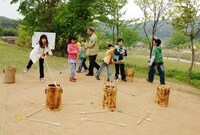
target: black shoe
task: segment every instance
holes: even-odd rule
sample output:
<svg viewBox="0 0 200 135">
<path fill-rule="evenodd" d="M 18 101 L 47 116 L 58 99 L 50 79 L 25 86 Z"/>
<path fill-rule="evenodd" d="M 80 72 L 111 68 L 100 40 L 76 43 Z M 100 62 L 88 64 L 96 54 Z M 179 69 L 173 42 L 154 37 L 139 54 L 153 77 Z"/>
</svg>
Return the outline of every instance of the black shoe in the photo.
<svg viewBox="0 0 200 135">
<path fill-rule="evenodd" d="M 76 71 L 77 73 L 81 73 L 81 71 Z"/>
<path fill-rule="evenodd" d="M 86 74 L 86 76 L 93 76 L 93 74 Z"/>
<path fill-rule="evenodd" d="M 100 80 L 100 79 L 96 74 L 95 78 L 98 80 Z"/>
<path fill-rule="evenodd" d="M 113 82 L 109 79 L 107 79 L 107 82 Z"/>
<path fill-rule="evenodd" d="M 147 82 L 152 83 L 154 82 L 152 81 L 148 81 L 150 80 L 146 79 Z"/>
</svg>

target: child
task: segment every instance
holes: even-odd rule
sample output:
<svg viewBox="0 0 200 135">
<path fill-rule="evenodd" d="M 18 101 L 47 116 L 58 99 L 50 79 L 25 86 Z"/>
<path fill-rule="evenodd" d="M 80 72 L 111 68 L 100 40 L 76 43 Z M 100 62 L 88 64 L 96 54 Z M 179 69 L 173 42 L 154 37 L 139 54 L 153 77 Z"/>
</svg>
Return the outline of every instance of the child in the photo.
<svg viewBox="0 0 200 135">
<path fill-rule="evenodd" d="M 159 71 L 160 80 L 160 84 L 164 84 L 163 85 L 165 84 L 165 79 L 164 68 L 163 61 L 162 50 L 160 46 L 161 42 L 161 40 L 159 39 L 153 39 L 153 48 L 151 58 L 149 64 L 150 69 L 149 70 L 148 77 L 147 81 L 151 83 L 152 83 L 154 79 L 154 75 L 157 67 L 158 73 Z"/>
<path fill-rule="evenodd" d="M 31 52 L 30 55 L 30 59 L 27 66 L 26 67 L 24 71 L 24 72 L 28 72 L 28 71 L 31 67 L 33 63 L 36 63 L 39 59 L 39 67 L 40 77 L 39 77 L 41 82 L 43 83 L 44 81 L 44 60 L 46 56 L 44 55 L 48 52 L 49 55 L 52 55 L 52 53 L 49 47 L 48 46 L 48 41 L 47 36 L 43 34 L 43 35 L 40 36 L 40 39 L 38 43 Z"/>
<path fill-rule="evenodd" d="M 73 82 L 77 82 L 76 81 L 75 77 L 74 79 L 75 75 L 76 65 L 78 57 L 78 52 L 80 52 L 80 50 L 77 44 L 76 43 L 76 37 L 71 37 L 69 40 L 67 49 L 68 55 L 68 60 L 71 65 L 71 71 L 69 81 Z"/>
<path fill-rule="evenodd" d="M 124 56 L 127 56 L 127 52 L 125 47 L 123 45 L 123 38 L 122 40 L 121 38 L 117 40 L 117 46 L 116 44 L 114 53 L 115 69 L 115 79 L 118 79 L 119 73 L 119 69 L 121 74 L 121 79 L 126 82 L 126 78 L 124 66 Z"/>
<path fill-rule="evenodd" d="M 111 44 L 109 44 L 108 47 L 109 50 L 108 51 L 107 50 L 103 59 L 103 62 L 100 67 L 96 74 L 96 79 L 99 80 L 101 79 L 99 77 L 101 73 L 102 72 L 104 67 L 106 66 L 107 68 L 107 81 L 112 81 L 110 80 L 111 78 L 111 73 L 110 64 L 112 64 L 114 53 L 115 46 Z"/>
<path fill-rule="evenodd" d="M 81 42 L 81 48 L 80 57 L 81 63 L 77 71 L 77 73 L 80 73 L 83 67 L 84 67 L 85 72 L 87 69 L 88 69 L 85 63 L 86 61 L 86 53 L 85 55 L 86 51 L 86 40 L 83 39 Z"/>
</svg>

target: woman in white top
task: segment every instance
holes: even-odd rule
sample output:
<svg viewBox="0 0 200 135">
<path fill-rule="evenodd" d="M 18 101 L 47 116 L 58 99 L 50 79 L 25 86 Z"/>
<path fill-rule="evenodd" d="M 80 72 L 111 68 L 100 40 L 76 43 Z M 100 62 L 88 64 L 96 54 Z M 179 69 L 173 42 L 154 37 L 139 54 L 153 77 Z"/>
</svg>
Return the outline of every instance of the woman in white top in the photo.
<svg viewBox="0 0 200 135">
<path fill-rule="evenodd" d="M 39 65 L 40 81 L 43 82 L 44 82 L 44 64 L 45 54 L 48 52 L 49 55 L 52 55 L 51 49 L 48 46 L 48 41 L 47 36 L 43 34 L 43 35 L 40 36 L 40 40 L 39 41 L 32 51 L 30 53 L 30 59 L 27 66 L 26 67 L 24 71 L 24 72 L 28 72 L 28 71 L 31 67 L 33 63 L 36 63 L 39 59 Z"/>
</svg>

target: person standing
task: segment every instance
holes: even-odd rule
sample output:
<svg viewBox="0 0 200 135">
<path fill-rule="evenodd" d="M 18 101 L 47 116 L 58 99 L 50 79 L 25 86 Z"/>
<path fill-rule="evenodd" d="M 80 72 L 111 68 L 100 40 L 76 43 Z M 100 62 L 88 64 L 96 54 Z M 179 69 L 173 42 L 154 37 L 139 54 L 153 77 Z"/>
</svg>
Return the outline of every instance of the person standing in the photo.
<svg viewBox="0 0 200 135">
<path fill-rule="evenodd" d="M 153 39 L 153 46 L 150 62 L 148 63 L 149 67 L 148 77 L 147 81 L 151 83 L 152 83 L 154 79 L 154 75 L 156 71 L 156 69 L 158 70 L 160 79 L 160 84 L 163 84 L 164 86 L 165 82 L 165 75 L 164 71 L 163 56 L 161 46 L 160 48 L 161 40 L 159 39 Z"/>
<path fill-rule="evenodd" d="M 127 56 L 127 51 L 125 47 L 123 45 L 123 38 L 122 40 L 121 38 L 117 40 L 117 46 L 116 44 L 114 53 L 115 69 L 115 79 L 118 79 L 118 76 L 121 74 L 121 79 L 126 82 L 125 68 L 124 65 L 124 56 Z M 120 74 L 119 73 L 120 70 Z"/>
<path fill-rule="evenodd" d="M 48 41 L 47 36 L 43 34 L 43 35 L 40 36 L 40 40 L 39 41 L 34 48 L 30 53 L 30 59 L 24 71 L 25 73 L 28 72 L 32 65 L 32 64 L 37 62 L 38 60 L 39 62 L 39 68 L 40 78 L 39 76 L 40 82 L 42 82 L 43 84 L 44 80 L 44 60 L 46 57 L 46 55 L 47 51 L 49 55 L 52 55 L 52 52 L 48 45 L 49 42 Z"/>
<path fill-rule="evenodd" d="M 89 70 L 88 74 L 85 75 L 87 76 L 93 76 L 94 73 L 93 72 L 94 66 L 97 70 L 101 67 L 96 63 L 96 59 L 98 52 L 98 40 L 96 34 L 94 33 L 94 29 L 91 27 L 87 29 L 87 33 L 90 37 L 89 42 L 87 46 L 87 51 L 86 51 L 87 53 L 86 54 L 89 58 Z"/>
<path fill-rule="evenodd" d="M 70 72 L 70 76 L 69 81 L 74 82 L 76 82 L 77 79 L 75 79 L 75 75 L 76 65 L 78 57 L 78 52 L 80 52 L 80 49 L 76 43 L 76 37 L 71 37 L 69 40 L 67 48 L 68 56 L 68 62 L 70 63 L 71 67 Z"/>
<path fill-rule="evenodd" d="M 111 80 L 111 73 L 110 64 L 112 64 L 113 63 L 114 53 L 115 46 L 111 44 L 108 45 L 108 50 L 107 50 L 103 59 L 103 61 L 99 69 L 96 74 L 96 76 L 95 76 L 97 80 L 100 80 L 99 75 L 100 77 L 101 72 L 102 72 L 104 67 L 107 67 L 107 81 L 110 82 Z"/>
<path fill-rule="evenodd" d="M 88 70 L 88 69 L 85 62 L 86 62 L 86 53 L 85 55 L 86 51 L 86 41 L 84 38 L 81 42 L 81 46 L 80 59 L 81 63 L 78 68 L 77 73 L 80 73 L 82 69 L 83 67 L 85 71 Z"/>
</svg>

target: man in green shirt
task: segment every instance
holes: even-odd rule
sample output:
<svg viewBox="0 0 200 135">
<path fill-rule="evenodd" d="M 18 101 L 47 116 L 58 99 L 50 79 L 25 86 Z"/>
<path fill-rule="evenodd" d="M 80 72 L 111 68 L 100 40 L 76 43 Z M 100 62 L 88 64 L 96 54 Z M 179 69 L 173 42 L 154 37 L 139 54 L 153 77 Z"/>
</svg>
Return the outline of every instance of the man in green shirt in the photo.
<svg viewBox="0 0 200 135">
<path fill-rule="evenodd" d="M 164 70 L 163 59 L 162 50 L 160 46 L 161 42 L 161 40 L 159 39 L 154 39 L 153 42 L 153 47 L 151 57 L 149 64 L 150 69 L 149 70 L 148 77 L 147 81 L 152 83 L 154 79 L 154 75 L 156 71 L 156 67 L 158 71 L 159 72 L 160 80 L 160 84 L 163 84 L 164 86 L 165 82 L 165 75 Z"/>
</svg>

